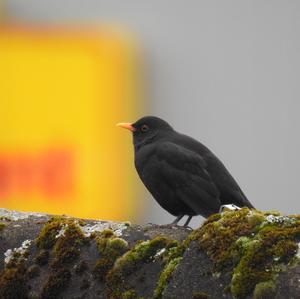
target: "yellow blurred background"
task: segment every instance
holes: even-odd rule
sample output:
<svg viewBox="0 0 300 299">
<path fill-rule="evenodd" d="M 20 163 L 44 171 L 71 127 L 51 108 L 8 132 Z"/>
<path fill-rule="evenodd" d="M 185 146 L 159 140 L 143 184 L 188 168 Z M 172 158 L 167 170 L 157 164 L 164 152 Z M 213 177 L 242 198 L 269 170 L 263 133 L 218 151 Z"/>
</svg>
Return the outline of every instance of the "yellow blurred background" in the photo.
<svg viewBox="0 0 300 299">
<path fill-rule="evenodd" d="M 132 179 L 134 175 L 131 140 L 123 131 L 116 128 L 115 124 L 120 121 L 136 119 L 142 106 L 138 101 L 137 66 L 137 50 L 133 38 L 114 28 L 97 28 L 39 27 L 2 25 L 0 31 L 0 205 L 5 208 L 61 214 L 68 214 L 79 217 L 119 220 L 134 219 L 136 194 Z"/>
</svg>

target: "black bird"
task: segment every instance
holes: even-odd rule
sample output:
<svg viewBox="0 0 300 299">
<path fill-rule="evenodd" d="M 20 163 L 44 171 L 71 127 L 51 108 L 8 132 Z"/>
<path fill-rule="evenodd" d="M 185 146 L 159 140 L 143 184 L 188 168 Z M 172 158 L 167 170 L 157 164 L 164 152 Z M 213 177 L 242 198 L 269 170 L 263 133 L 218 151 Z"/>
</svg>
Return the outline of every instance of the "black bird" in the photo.
<svg viewBox="0 0 300 299">
<path fill-rule="evenodd" d="M 150 116 L 146 116 L 133 123 L 119 123 L 118 126 L 128 129 L 133 132 L 133 139 L 135 158 L 135 167 L 142 181 L 146 187 L 159 204 L 166 210 L 173 215 L 177 217 L 172 224 L 177 224 L 184 215 L 189 215 L 185 225 L 186 227 L 193 216 L 198 215 L 205 217 L 218 212 L 223 205 L 233 204 L 238 207 L 244 207 L 255 208 L 248 200 L 234 179 L 219 159 L 205 146 L 196 140 L 190 137 L 177 132 L 165 121 L 157 117 Z"/>
</svg>

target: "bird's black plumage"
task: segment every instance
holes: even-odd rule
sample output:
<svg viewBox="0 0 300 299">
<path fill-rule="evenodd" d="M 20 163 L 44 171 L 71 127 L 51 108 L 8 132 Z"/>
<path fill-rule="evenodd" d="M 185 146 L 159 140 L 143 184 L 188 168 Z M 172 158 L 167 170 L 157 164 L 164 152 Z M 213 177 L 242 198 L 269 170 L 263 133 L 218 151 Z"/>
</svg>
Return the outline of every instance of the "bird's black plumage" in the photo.
<svg viewBox="0 0 300 299">
<path fill-rule="evenodd" d="M 171 214 L 175 216 L 190 215 L 188 216 L 200 215 L 207 217 L 213 213 L 217 213 L 222 205 L 229 204 L 233 204 L 239 207 L 248 206 L 246 207 L 254 208 L 248 200 L 234 179 L 219 159 L 206 147 L 195 139 L 177 132 L 166 122 L 158 117 L 148 116 L 140 119 L 136 122 L 131 124 L 133 133 L 133 139 L 135 155 L 135 167 L 141 179 L 146 187 L 160 205 Z"/>
</svg>

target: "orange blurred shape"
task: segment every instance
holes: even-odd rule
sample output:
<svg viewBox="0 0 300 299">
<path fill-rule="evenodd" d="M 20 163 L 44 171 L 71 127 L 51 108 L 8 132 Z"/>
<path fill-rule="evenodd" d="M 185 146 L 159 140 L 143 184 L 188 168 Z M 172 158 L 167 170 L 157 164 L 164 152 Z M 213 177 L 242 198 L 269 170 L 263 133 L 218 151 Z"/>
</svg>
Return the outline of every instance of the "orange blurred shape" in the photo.
<svg viewBox="0 0 300 299">
<path fill-rule="evenodd" d="M 137 101 L 136 48 L 132 39 L 120 31 L 109 29 L 90 29 L 9 27 L 1 27 L 0 32 L 0 199 L 0 207 L 23 210 L 40 211 L 59 214 L 69 214 L 80 217 L 99 218 L 118 220 L 131 218 L 134 213 L 135 188 L 132 184 L 134 174 L 130 138 L 115 128 L 115 122 L 137 118 Z"/>
<path fill-rule="evenodd" d="M 74 162 L 72 152 L 65 150 L 50 150 L 39 155 L 35 154 L 29 154 L 21 153 L 18 155 L 8 155 L 10 154 L 0 156 L 0 199 L 2 200 L 14 195 L 21 196 L 32 196 L 36 190 L 43 196 L 55 199 L 56 196 L 70 195 L 73 194 L 75 177 Z"/>
</svg>

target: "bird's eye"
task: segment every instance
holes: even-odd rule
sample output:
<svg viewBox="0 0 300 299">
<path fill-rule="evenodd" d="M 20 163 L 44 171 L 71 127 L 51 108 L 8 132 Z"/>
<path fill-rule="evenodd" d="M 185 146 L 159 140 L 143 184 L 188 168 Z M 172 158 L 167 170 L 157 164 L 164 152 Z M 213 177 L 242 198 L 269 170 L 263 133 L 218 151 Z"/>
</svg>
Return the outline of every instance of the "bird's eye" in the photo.
<svg viewBox="0 0 300 299">
<path fill-rule="evenodd" d="M 142 125 L 141 128 L 142 133 L 143 132 L 147 132 L 149 130 L 149 126 L 145 125 Z"/>
</svg>

